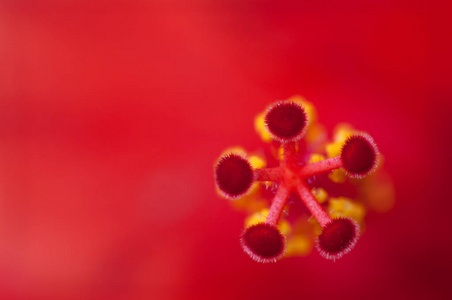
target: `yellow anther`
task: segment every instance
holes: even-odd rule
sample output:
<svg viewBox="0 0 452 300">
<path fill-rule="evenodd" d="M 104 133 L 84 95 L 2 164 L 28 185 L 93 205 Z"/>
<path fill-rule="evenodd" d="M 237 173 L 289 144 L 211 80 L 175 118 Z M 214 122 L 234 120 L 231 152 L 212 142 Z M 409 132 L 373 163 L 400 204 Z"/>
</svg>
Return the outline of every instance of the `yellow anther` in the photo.
<svg viewBox="0 0 452 300">
<path fill-rule="evenodd" d="M 326 146 L 326 152 L 329 158 L 338 156 L 341 154 L 341 150 L 343 146 L 344 142 L 345 141 L 338 141 L 340 142 L 336 142 L 328 143 Z"/>
<path fill-rule="evenodd" d="M 310 155 L 309 163 L 319 162 L 320 161 L 325 160 L 325 157 L 324 156 L 320 154 L 315 153 Z"/>
<path fill-rule="evenodd" d="M 294 236 L 291 238 L 287 239 L 285 256 L 304 256 L 308 255 L 311 251 L 312 247 L 312 239 L 308 236 L 300 236 L 296 235 L 298 236 Z"/>
<path fill-rule="evenodd" d="M 276 227 L 277 227 L 284 236 L 286 236 L 290 233 L 291 229 L 291 227 L 289 223 L 285 220 L 279 220 L 279 221 Z"/>
<path fill-rule="evenodd" d="M 269 211 L 266 207 L 265 209 L 261 209 L 260 211 L 254 213 L 246 218 L 245 219 L 245 228 L 247 228 L 253 225 L 260 223 L 265 222 L 266 219 Z"/>
<path fill-rule="evenodd" d="M 342 123 L 338 125 L 337 125 L 334 130 L 334 142 L 326 144 L 326 150 L 328 157 L 335 157 L 340 155 L 344 143 L 349 136 L 356 132 L 351 125 L 350 125 L 346 123 Z"/>
<path fill-rule="evenodd" d="M 334 127 L 333 134 L 334 141 L 338 142 L 340 141 L 344 141 L 351 135 L 357 131 L 349 124 L 347 123 L 341 123 Z"/>
<path fill-rule="evenodd" d="M 266 161 L 264 157 L 260 155 L 254 154 L 255 155 L 251 155 L 248 159 L 251 165 L 254 169 L 263 168 L 267 167 L 266 166 Z"/>
<path fill-rule="evenodd" d="M 346 178 L 346 174 L 345 170 L 341 169 L 337 169 L 328 174 L 329 179 L 334 182 L 338 183 L 342 183 L 345 182 Z"/>
<path fill-rule="evenodd" d="M 267 130 L 267 129 L 265 125 L 265 116 L 266 112 L 264 111 L 256 116 L 254 122 L 255 129 L 256 131 L 264 142 L 269 142 L 272 140 L 271 136 Z"/>
<path fill-rule="evenodd" d="M 278 149 L 278 159 L 281 161 L 285 160 L 284 159 L 284 150 L 282 146 L 281 145 Z"/>
<path fill-rule="evenodd" d="M 340 142 L 335 142 L 327 144 L 326 147 L 326 151 L 329 158 L 338 156 L 341 154 L 341 150 L 343 146 L 344 142 L 345 141 L 338 141 Z M 343 183 L 346 179 L 345 172 L 343 169 L 336 169 L 329 173 L 328 176 L 333 182 L 339 183 Z"/>
<path fill-rule="evenodd" d="M 319 203 L 322 203 L 326 201 L 328 197 L 328 193 L 322 188 L 313 188 L 311 191 L 312 193 Z"/>
<path fill-rule="evenodd" d="M 362 224 L 366 211 L 365 207 L 361 203 L 355 202 L 348 198 L 343 197 L 331 198 L 330 199 L 327 210 L 331 213 L 329 213 L 332 218 L 346 217 L 350 217 L 356 221 L 360 224 Z"/>
<path fill-rule="evenodd" d="M 267 201 L 259 197 L 258 196 L 258 192 L 260 188 L 260 184 L 254 184 L 251 188 L 251 192 L 248 194 L 242 197 L 229 202 L 238 210 L 245 211 L 251 213 L 262 210 L 268 206 Z"/>
</svg>

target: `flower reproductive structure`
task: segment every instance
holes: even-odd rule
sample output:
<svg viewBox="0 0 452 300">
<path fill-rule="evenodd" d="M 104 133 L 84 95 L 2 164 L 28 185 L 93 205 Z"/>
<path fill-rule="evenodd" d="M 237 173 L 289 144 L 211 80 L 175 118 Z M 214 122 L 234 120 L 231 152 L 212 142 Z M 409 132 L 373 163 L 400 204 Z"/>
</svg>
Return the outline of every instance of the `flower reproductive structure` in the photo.
<svg viewBox="0 0 452 300">
<path fill-rule="evenodd" d="M 365 205 L 346 197 L 331 197 L 329 193 L 338 195 L 347 190 L 360 190 L 360 180 L 376 170 L 382 157 L 372 137 L 366 133 L 354 130 L 350 125 L 345 124 L 337 131 L 335 141 L 328 144 L 323 127 L 317 123 L 315 109 L 310 103 L 299 97 L 274 103 L 255 119 L 255 125 L 262 138 L 271 145 L 274 167 L 266 167 L 265 158 L 261 155 L 251 155 L 240 148 L 227 149 L 214 164 L 214 175 L 217 191 L 223 197 L 231 200 L 232 204 L 253 213 L 247 219 L 240 239 L 243 250 L 254 260 L 262 263 L 275 262 L 284 256 L 303 255 L 309 253 L 311 242 L 315 245 L 321 256 L 327 259 L 337 260 L 354 248 L 360 235 L 360 226 L 366 209 Z"/>
</svg>

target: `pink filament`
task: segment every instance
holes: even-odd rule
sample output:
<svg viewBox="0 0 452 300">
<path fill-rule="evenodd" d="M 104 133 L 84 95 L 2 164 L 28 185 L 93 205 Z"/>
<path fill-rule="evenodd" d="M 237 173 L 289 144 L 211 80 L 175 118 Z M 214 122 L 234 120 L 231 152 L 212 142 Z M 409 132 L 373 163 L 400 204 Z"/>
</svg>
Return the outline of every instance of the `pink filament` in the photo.
<svg viewBox="0 0 452 300">
<path fill-rule="evenodd" d="M 278 189 L 271 206 L 265 223 L 276 226 L 277 223 L 279 219 L 283 208 L 286 202 L 288 195 L 288 190 L 286 186 L 282 184 L 281 184 Z"/>
<path fill-rule="evenodd" d="M 298 174 L 301 178 L 305 178 L 309 177 L 330 171 L 342 167 L 342 162 L 341 158 L 338 156 L 336 157 L 330 158 L 325 160 L 309 164 L 303 167 L 302 168 L 300 172 Z"/>
<path fill-rule="evenodd" d="M 300 197 L 305 204 L 306 206 L 322 227 L 325 227 L 330 221 L 331 223 L 331 219 L 329 216 L 324 210 L 321 205 L 320 205 L 312 194 L 307 185 L 302 181 L 300 181 L 297 186 L 298 192 Z"/>
</svg>

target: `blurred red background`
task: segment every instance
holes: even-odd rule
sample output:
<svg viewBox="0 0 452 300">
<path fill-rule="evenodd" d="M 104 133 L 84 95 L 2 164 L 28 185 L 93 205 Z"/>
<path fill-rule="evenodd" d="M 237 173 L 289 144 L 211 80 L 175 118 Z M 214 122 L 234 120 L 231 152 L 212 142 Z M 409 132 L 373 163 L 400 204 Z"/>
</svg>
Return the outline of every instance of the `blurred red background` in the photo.
<svg viewBox="0 0 452 300">
<path fill-rule="evenodd" d="M 125 1 L 0 0 L 0 299 L 263 299 L 296 298 L 436 299 L 450 297 L 450 280 L 452 240 L 450 232 L 450 117 L 451 109 L 449 25 L 446 5 L 429 1 L 294 1 L 290 3 L 262 1 Z M 309 257 L 292 257 L 270 265 L 256 264 L 242 252 L 238 237 L 243 227 L 244 216 L 215 194 L 212 164 L 223 149 L 237 144 L 254 151 L 265 147 L 253 130 L 253 117 L 274 101 L 301 94 L 317 107 L 320 121 L 331 131 L 337 123 L 345 121 L 373 135 L 386 159 L 386 168 L 393 177 L 396 195 L 395 207 L 387 213 L 372 213 L 367 218 L 368 229 L 353 252 L 335 263 L 323 259 L 314 251 Z"/>
</svg>

